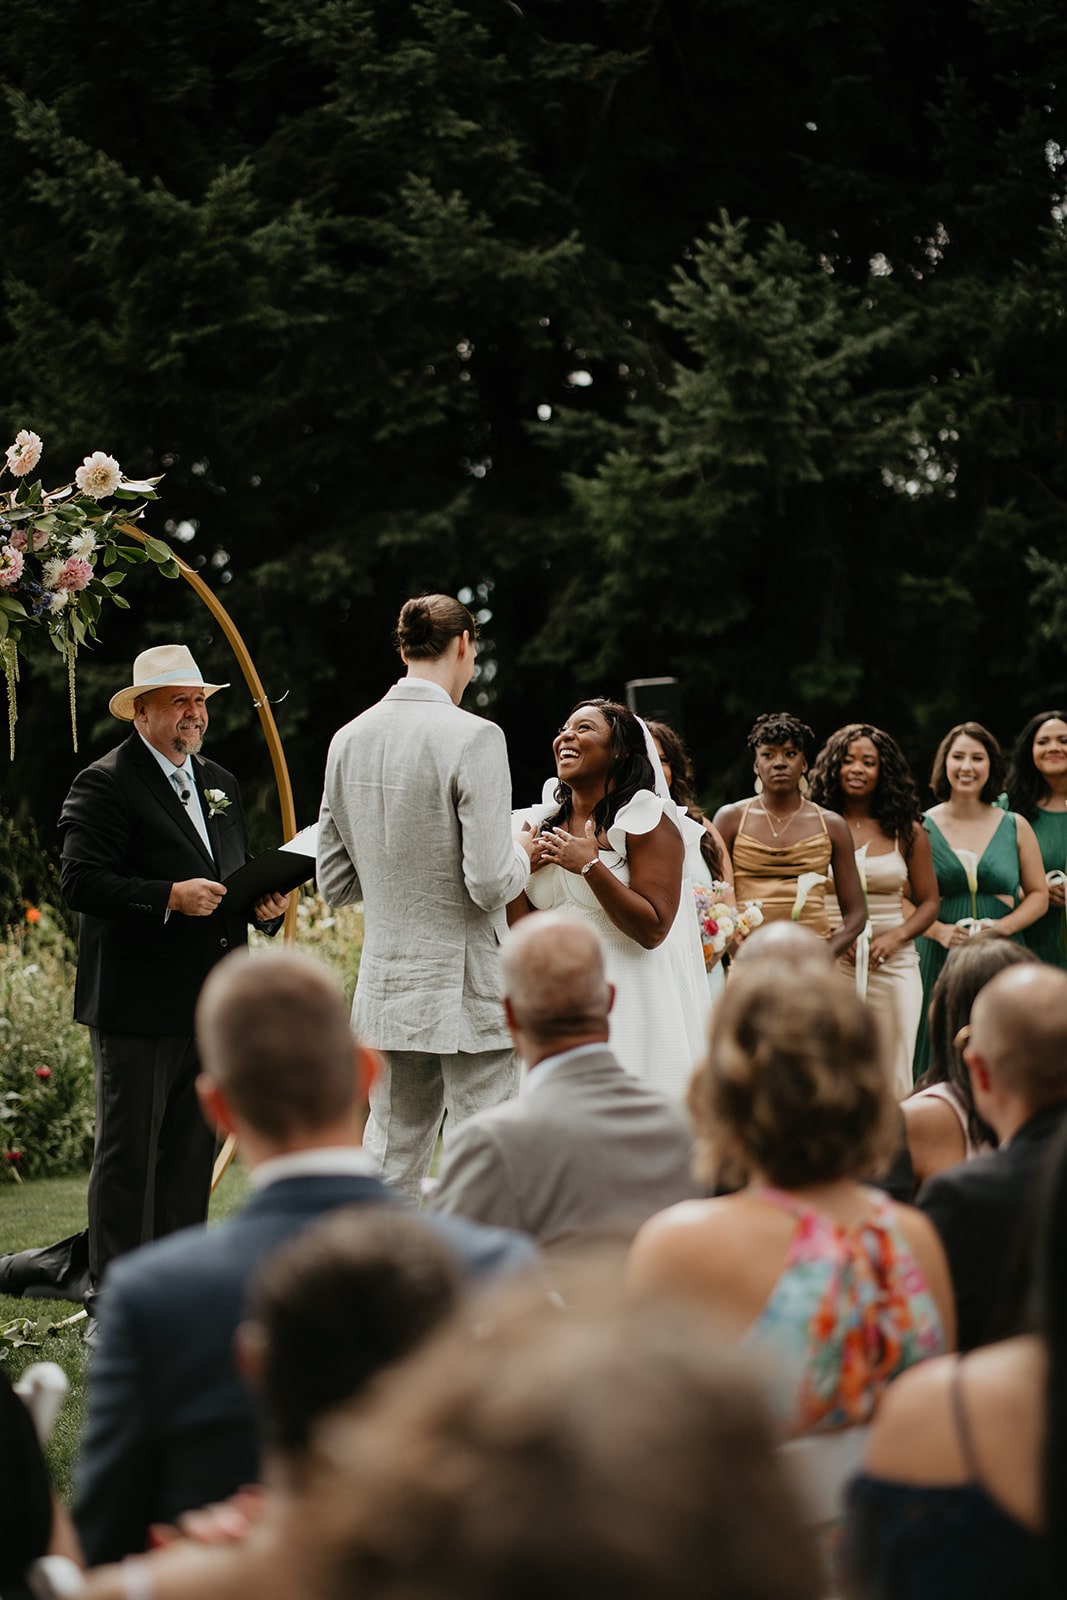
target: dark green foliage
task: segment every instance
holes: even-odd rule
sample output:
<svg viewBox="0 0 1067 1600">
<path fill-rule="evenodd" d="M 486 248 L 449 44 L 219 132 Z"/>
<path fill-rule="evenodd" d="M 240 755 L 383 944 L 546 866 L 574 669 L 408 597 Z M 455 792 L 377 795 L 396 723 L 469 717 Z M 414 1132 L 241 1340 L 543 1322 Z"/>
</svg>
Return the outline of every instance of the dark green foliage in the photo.
<svg viewBox="0 0 1067 1600">
<path fill-rule="evenodd" d="M 68 910 L 62 900 L 58 868 L 50 853 L 42 845 L 36 825 L 32 819 L 21 827 L 0 808 L 0 938 L 7 929 L 17 930 L 40 914 L 41 904 L 47 904 L 70 936 L 76 935 L 76 916 Z"/>
<path fill-rule="evenodd" d="M 547 737 L 577 693 L 619 692 L 626 677 L 678 673 L 703 789 L 721 797 L 743 779 L 743 729 L 773 702 L 803 713 L 820 734 L 856 715 L 887 724 L 920 767 L 947 722 L 977 714 L 1008 739 L 1031 707 L 1067 693 L 1050 599 L 1067 586 L 1064 454 L 1063 84 L 1067 82 L 1067 12 L 1039 0 L 949 0 L 947 6 L 828 0 L 814 9 L 777 0 L 426 0 L 409 7 L 372 0 L 224 0 L 214 7 L 110 0 L 86 10 L 50 0 L 9 0 L 0 47 L 0 164 L 5 204 L 1 425 L 35 427 L 59 476 L 88 449 L 107 448 L 130 474 L 166 473 L 146 523 L 219 585 L 277 706 L 303 820 L 316 806 L 328 734 L 380 694 L 397 669 L 387 638 L 400 601 L 419 588 L 469 589 L 492 615 L 478 693 L 508 730 L 520 797 L 535 793 L 548 763 Z M 139 569 L 123 588 L 132 604 L 79 670 L 83 760 L 116 740 L 105 701 L 143 645 L 183 636 L 211 676 L 235 677 L 223 640 L 191 596 Z M 33 662 L 20 693 L 18 810 L 54 816 L 77 760 L 56 756 L 65 704 L 61 672 Z M 212 745 L 247 781 L 255 836 L 276 830 L 257 726 L 246 695 L 213 700 Z"/>
</svg>

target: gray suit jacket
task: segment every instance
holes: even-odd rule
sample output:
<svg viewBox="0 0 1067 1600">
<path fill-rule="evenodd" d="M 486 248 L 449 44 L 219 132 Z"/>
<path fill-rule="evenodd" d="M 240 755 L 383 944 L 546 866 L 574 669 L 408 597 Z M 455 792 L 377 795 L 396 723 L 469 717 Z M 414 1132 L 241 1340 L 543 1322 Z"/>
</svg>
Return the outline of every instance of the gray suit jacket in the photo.
<svg viewBox="0 0 1067 1600">
<path fill-rule="evenodd" d="M 487 1109 L 459 1124 L 445 1153 L 439 1183 L 431 1202 L 434 1209 L 522 1229 L 546 1245 L 583 1237 L 630 1238 L 648 1217 L 670 1205 L 703 1192 L 689 1172 L 693 1133 L 683 1110 L 623 1070 L 606 1045 L 600 1051 L 561 1056 L 541 1082 L 535 1067 L 518 1098 Z"/>
<path fill-rule="evenodd" d="M 441 1053 L 490 1051 L 510 1047 L 500 996 L 498 945 L 506 924 L 504 906 L 524 888 L 529 872 L 528 856 L 510 837 L 511 784 L 504 737 L 497 725 L 457 708 L 428 683 L 410 678 L 399 681 L 381 701 L 338 731 L 330 747 L 320 819 L 317 874 L 320 891 L 332 906 L 364 901 L 365 931 L 352 1022 L 362 1040 L 377 1048 Z"/>
</svg>

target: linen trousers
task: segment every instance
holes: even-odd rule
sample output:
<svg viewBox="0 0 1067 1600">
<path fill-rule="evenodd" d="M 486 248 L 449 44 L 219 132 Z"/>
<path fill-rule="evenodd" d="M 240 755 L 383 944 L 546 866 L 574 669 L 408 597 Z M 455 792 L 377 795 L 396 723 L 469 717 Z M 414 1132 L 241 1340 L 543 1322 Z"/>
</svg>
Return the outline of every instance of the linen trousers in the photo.
<svg viewBox="0 0 1067 1600">
<path fill-rule="evenodd" d="M 418 1202 L 423 1180 L 428 1173 L 443 1119 L 445 1148 L 455 1127 L 474 1113 L 515 1096 L 519 1089 L 520 1065 L 513 1049 L 472 1053 L 462 1052 L 444 1054 L 391 1050 L 386 1053 L 384 1068 L 370 1091 L 370 1113 L 362 1145 L 376 1162 L 382 1179 L 392 1188 Z"/>
</svg>

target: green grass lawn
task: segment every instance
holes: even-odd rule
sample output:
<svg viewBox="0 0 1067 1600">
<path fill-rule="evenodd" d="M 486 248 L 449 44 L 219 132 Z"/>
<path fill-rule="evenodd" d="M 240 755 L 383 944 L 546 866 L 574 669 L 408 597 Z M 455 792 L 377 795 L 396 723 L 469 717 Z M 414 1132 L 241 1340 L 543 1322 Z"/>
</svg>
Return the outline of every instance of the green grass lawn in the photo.
<svg viewBox="0 0 1067 1600">
<path fill-rule="evenodd" d="M 6 1352 L 5 1369 L 14 1380 L 34 1361 L 53 1360 L 65 1370 L 71 1384 L 46 1451 L 57 1493 L 69 1502 L 73 1484 L 73 1472 L 84 1421 L 88 1367 L 93 1354 L 83 1339 L 85 1319 L 56 1328 L 77 1313 L 78 1306 L 66 1301 L 18 1298 L 0 1295 L 0 1327 L 9 1329 L 14 1322 L 27 1324 L 16 1331 L 29 1342 Z M 18 1185 L 12 1182 L 0 1188 L 0 1254 L 55 1242 L 85 1226 L 87 1174 L 75 1176 L 40 1179 Z M 211 1221 L 217 1221 L 241 1206 L 249 1189 L 246 1175 L 236 1162 L 229 1169 L 211 1203 Z"/>
</svg>

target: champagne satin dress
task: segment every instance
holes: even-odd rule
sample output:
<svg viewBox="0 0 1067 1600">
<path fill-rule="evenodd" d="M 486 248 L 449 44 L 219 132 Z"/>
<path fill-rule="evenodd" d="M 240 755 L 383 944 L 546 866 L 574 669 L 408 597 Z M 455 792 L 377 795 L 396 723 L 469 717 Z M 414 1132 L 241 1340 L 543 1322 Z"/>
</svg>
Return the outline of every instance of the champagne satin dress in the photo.
<svg viewBox="0 0 1067 1600">
<path fill-rule="evenodd" d="M 832 855 L 832 846 L 822 809 L 814 808 L 820 831 L 781 846 L 766 845 L 745 829 L 749 812 L 756 801 L 746 803 L 735 837 L 731 854 L 735 878 L 736 903 L 760 900 L 765 921 L 791 920 L 799 878 L 806 873 L 828 874 Z M 797 920 L 823 938 L 830 937 L 831 929 L 825 901 L 826 884 L 820 883 L 813 886 Z"/>
</svg>

